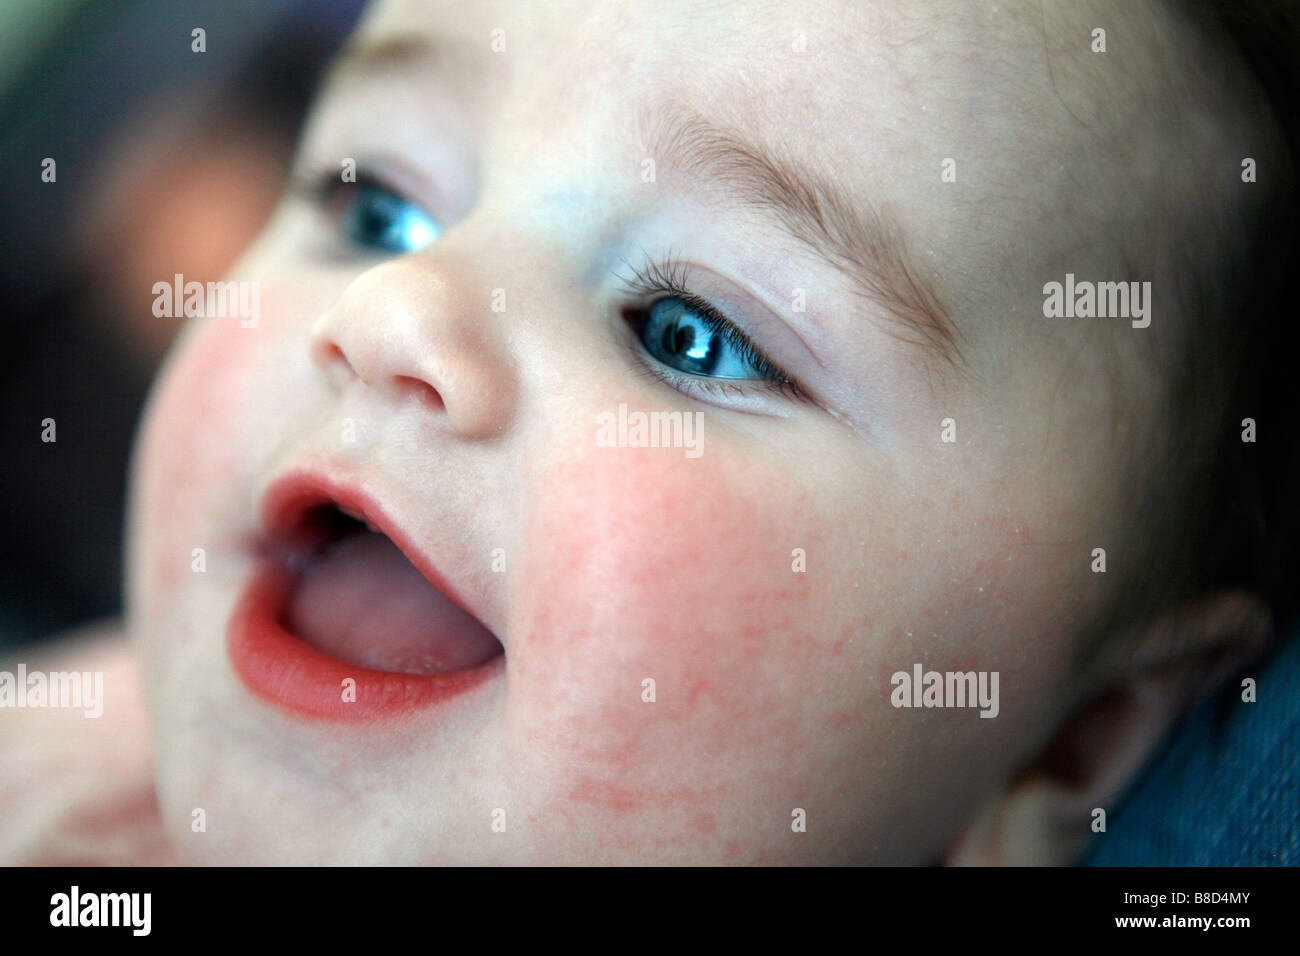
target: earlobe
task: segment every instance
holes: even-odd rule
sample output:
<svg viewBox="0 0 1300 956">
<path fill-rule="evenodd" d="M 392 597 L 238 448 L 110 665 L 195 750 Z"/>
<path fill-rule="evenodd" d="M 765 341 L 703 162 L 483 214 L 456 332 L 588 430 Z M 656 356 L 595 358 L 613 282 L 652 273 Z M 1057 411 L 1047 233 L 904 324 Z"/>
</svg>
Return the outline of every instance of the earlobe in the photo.
<svg viewBox="0 0 1300 956">
<path fill-rule="evenodd" d="M 1168 675 L 1154 676 L 1100 693 L 1073 711 L 1056 735 L 1021 774 L 982 806 L 974 823 L 950 850 L 947 862 L 953 865 L 1066 866 L 1077 860 L 1091 836 L 1105 826 L 1106 817 L 1128 783 L 1142 767 L 1182 709 L 1178 678 Z"/>
<path fill-rule="evenodd" d="M 1242 591 L 1224 592 L 1184 607 L 1113 643 L 1086 674 L 1089 689 L 1049 742 L 1012 781 L 983 804 L 944 858 L 947 865 L 1069 865 L 1077 861 L 1090 839 L 1105 839 L 1106 818 L 1178 719 L 1208 693 L 1263 652 L 1272 632 L 1270 617 L 1261 602 Z"/>
</svg>

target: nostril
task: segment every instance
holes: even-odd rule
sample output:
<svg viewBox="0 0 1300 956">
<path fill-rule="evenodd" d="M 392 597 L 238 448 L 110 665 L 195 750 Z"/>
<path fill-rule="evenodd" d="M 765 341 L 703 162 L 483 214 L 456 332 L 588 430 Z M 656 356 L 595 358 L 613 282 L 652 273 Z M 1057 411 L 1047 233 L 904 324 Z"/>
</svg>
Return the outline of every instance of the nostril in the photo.
<svg viewBox="0 0 1300 956">
<path fill-rule="evenodd" d="M 355 377 L 355 372 L 343 351 L 337 344 L 329 341 L 318 341 L 312 347 L 312 356 L 317 366 L 322 369 L 333 383 L 338 386 L 344 386 Z"/>
<path fill-rule="evenodd" d="M 422 404 L 440 410 L 444 407 L 444 403 L 438 391 L 428 382 L 412 376 L 399 375 L 395 377 L 395 381 L 403 391 L 415 394 Z"/>
<path fill-rule="evenodd" d="M 329 363 L 340 362 L 344 364 L 348 364 L 341 348 L 332 342 L 324 341 L 326 342 L 317 342 L 314 349 L 317 359 L 324 364 Z"/>
</svg>

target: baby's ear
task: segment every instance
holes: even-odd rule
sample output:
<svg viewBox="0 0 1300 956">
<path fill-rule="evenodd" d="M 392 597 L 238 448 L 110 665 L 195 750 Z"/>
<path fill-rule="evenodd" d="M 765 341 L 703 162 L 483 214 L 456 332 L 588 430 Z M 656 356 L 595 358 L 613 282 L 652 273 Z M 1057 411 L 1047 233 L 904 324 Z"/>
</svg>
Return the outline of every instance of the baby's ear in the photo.
<svg viewBox="0 0 1300 956">
<path fill-rule="evenodd" d="M 1165 615 L 1152 624 L 1111 644 L 1080 679 L 1090 689 L 1044 748 L 1023 771 L 984 804 L 943 859 L 947 865 L 1067 865 L 1075 863 L 1096 829 L 1100 809 L 1109 817 L 1117 801 L 1182 714 L 1257 657 L 1268 646 L 1272 633 L 1271 618 L 1262 602 L 1244 591 L 1216 593 Z"/>
</svg>

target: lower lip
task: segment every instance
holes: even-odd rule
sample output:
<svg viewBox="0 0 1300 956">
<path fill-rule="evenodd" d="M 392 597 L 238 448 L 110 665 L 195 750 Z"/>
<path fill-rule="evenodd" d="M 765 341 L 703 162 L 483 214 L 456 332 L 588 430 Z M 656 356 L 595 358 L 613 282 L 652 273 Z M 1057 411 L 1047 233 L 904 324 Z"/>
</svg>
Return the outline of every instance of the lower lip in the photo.
<svg viewBox="0 0 1300 956">
<path fill-rule="evenodd" d="M 473 668 L 436 675 L 420 675 L 374 670 L 354 665 L 319 650 L 285 629 L 280 622 L 294 579 L 291 570 L 272 560 L 255 574 L 232 613 L 227 630 L 227 650 L 237 675 L 254 695 L 298 716 L 321 719 L 363 721 L 391 718 L 445 704 L 476 689 L 502 670 L 505 655 L 497 656 Z"/>
</svg>

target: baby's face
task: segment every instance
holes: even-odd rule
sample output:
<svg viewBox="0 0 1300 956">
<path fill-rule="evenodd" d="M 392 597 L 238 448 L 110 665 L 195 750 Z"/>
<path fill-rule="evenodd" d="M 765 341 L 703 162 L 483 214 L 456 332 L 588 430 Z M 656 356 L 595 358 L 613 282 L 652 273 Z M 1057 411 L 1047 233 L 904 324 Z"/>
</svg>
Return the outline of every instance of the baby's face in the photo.
<svg viewBox="0 0 1300 956">
<path fill-rule="evenodd" d="M 155 393 L 135 468 L 130 617 L 152 691 L 164 817 L 184 857 L 211 862 L 924 862 L 941 855 L 981 799 L 1035 755 L 1079 693 L 1070 660 L 1115 576 L 1091 573 L 1092 548 L 1124 553 L 1129 499 L 1116 409 L 1142 408 L 1142 384 L 1128 370 L 1136 331 L 1127 320 L 1045 320 L 1044 282 L 1124 276 L 1117 235 L 1143 235 L 1146 190 L 1185 188 L 1122 146 L 1138 115 L 1124 86 L 1143 71 L 1090 62 L 1090 21 L 1033 4 L 791 3 L 448 3 L 414 0 L 374 8 L 311 116 L 298 171 L 333 185 L 289 196 L 231 279 L 258 283 L 257 324 L 226 316 L 192 319 Z M 1001 699 L 991 720 L 974 708 L 895 708 L 892 674 L 923 670 L 998 672 Z M 307 554 L 299 530 L 334 507 L 368 518 L 402 546 L 404 558 L 378 536 L 325 534 Z M 645 447 L 636 413 L 678 413 L 677 447 Z M 1104 24 L 1152 57 L 1162 48 L 1111 12 Z"/>
</svg>

